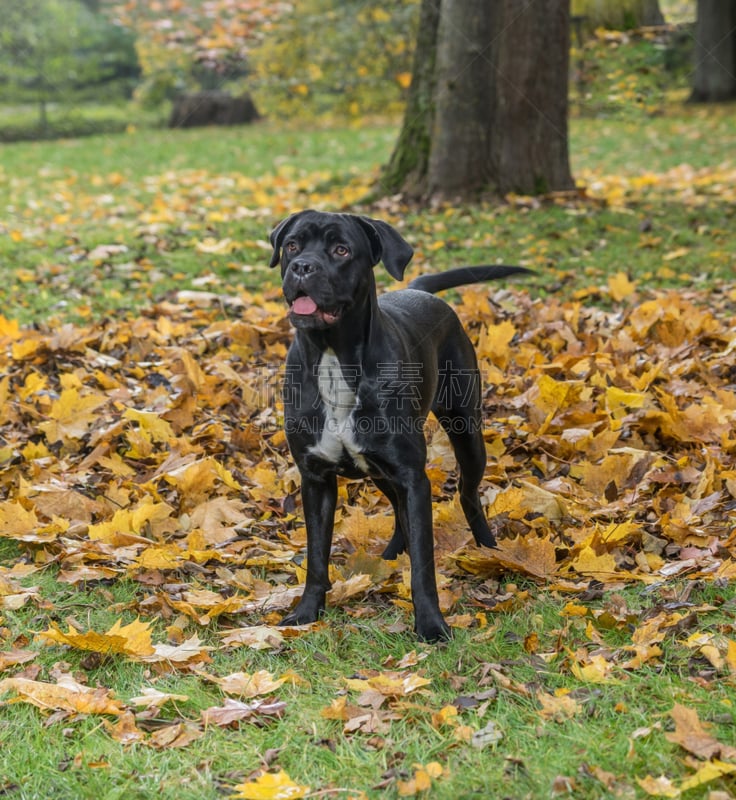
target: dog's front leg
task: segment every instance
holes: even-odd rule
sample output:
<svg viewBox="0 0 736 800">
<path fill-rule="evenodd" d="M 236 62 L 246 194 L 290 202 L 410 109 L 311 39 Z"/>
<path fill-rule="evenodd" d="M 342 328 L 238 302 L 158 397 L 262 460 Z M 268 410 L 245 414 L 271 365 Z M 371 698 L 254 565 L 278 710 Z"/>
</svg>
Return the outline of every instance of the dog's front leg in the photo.
<svg viewBox="0 0 736 800">
<path fill-rule="evenodd" d="M 433 529 L 432 524 L 431 485 L 423 470 L 407 479 L 403 475 L 401 485 L 395 486 L 402 528 L 405 532 L 411 567 L 411 587 L 415 616 L 415 630 L 421 640 L 431 642 L 451 638 L 451 632 L 440 611 L 435 574 Z"/>
<path fill-rule="evenodd" d="M 337 479 L 333 474 L 320 477 L 302 475 L 302 486 L 301 490 L 307 534 L 307 572 L 305 588 L 301 598 L 295 609 L 282 620 L 281 625 L 297 625 L 306 624 L 316 621 L 325 608 L 325 598 L 330 585 L 328 572 L 337 496 Z"/>
</svg>

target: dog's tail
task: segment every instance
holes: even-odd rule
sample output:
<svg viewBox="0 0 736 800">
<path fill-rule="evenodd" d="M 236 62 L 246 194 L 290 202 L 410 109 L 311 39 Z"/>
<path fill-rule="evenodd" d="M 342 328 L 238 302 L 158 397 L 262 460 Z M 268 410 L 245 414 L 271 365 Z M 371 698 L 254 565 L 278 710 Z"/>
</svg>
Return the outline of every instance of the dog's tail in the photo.
<svg viewBox="0 0 736 800">
<path fill-rule="evenodd" d="M 408 284 L 408 288 L 422 291 L 433 294 L 437 292 L 459 286 L 498 279 L 520 274 L 536 274 L 534 270 L 519 266 L 505 265 L 487 265 L 483 266 L 472 266 L 456 268 L 440 273 L 423 275 L 414 279 Z"/>
</svg>

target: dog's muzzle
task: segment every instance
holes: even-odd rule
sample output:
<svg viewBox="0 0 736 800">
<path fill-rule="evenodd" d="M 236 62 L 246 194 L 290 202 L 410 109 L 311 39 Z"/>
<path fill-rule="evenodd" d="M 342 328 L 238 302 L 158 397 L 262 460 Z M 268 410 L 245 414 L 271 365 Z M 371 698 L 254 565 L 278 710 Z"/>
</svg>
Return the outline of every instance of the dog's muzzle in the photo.
<svg viewBox="0 0 736 800">
<path fill-rule="evenodd" d="M 342 309 L 321 298 L 319 289 L 324 289 L 321 285 L 319 266 L 310 261 L 298 259 L 290 263 L 285 273 L 283 289 L 285 298 L 289 305 L 289 318 L 296 327 L 311 328 L 320 328 L 332 326 L 340 319 Z"/>
</svg>

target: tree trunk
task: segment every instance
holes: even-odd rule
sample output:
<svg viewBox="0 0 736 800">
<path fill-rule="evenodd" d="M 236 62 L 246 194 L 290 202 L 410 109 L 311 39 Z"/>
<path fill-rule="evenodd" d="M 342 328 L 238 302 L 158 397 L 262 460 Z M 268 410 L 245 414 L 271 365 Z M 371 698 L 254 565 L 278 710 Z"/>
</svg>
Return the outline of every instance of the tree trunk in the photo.
<svg viewBox="0 0 736 800">
<path fill-rule="evenodd" d="M 492 177 L 488 168 L 489 138 L 493 122 L 491 117 L 493 85 L 490 79 L 492 32 L 487 0 L 442 0 L 442 12 L 437 39 L 435 114 L 428 168 L 427 189 L 431 196 L 446 196 L 476 192 L 483 189 Z"/>
<path fill-rule="evenodd" d="M 227 92 L 213 91 L 204 91 L 196 93 L 179 95 L 174 101 L 169 121 L 169 128 L 184 128 L 214 125 L 221 125 L 225 126 L 247 124 L 257 121 L 260 117 L 250 96 L 246 93 L 239 97 L 234 97 Z"/>
<path fill-rule="evenodd" d="M 401 192 L 414 200 L 472 198 L 486 192 L 505 194 L 510 191 L 527 194 L 570 189 L 574 185 L 569 167 L 567 131 L 569 36 L 569 0 L 541 0 L 521 6 L 518 0 L 423 0 L 412 90 L 398 143 L 380 184 L 385 193 Z"/>
<path fill-rule="evenodd" d="M 640 24 L 643 26 L 660 26 L 665 24 L 665 19 L 659 5 L 659 0 L 641 0 L 641 11 Z"/>
<path fill-rule="evenodd" d="M 403 126 L 389 162 L 382 173 L 377 191 L 385 195 L 402 191 L 411 197 L 421 193 L 421 188 L 427 173 L 431 138 L 431 128 L 434 116 L 435 70 L 437 38 L 440 18 L 440 0 L 423 0 L 420 10 L 420 17 L 412 73 L 412 80 L 408 95 Z"/>
<path fill-rule="evenodd" d="M 736 0 L 698 0 L 695 36 L 695 65 L 692 92 L 690 98 L 690 102 L 720 102 L 736 98 Z"/>
<path fill-rule="evenodd" d="M 494 6 L 496 10 L 495 30 L 503 32 L 495 39 L 493 61 L 494 101 L 489 157 L 489 164 L 494 188 L 501 193 L 512 191 L 525 194 L 535 194 L 574 188 L 569 164 L 567 119 L 570 33 L 569 6 L 565 0 L 538 0 L 519 13 L 516 0 L 499 0 Z"/>
</svg>

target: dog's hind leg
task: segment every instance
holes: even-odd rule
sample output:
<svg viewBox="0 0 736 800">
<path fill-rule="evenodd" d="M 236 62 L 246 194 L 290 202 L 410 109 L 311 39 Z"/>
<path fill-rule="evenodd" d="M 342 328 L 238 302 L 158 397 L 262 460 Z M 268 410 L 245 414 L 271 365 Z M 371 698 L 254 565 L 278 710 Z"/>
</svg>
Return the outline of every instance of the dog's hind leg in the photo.
<svg viewBox="0 0 736 800">
<path fill-rule="evenodd" d="M 481 503 L 478 489 L 484 473 L 486 464 L 486 455 L 485 446 L 481 431 L 473 432 L 458 432 L 452 429 L 447 431 L 454 449 L 459 469 L 459 488 L 460 502 L 476 543 L 480 546 L 495 547 L 496 541 L 486 519 Z"/>
<path fill-rule="evenodd" d="M 459 492 L 461 505 L 476 543 L 480 546 L 495 547 L 496 543 L 495 537 L 491 531 L 482 508 L 478 489 L 486 468 L 486 451 L 482 431 L 482 420 L 480 408 L 480 379 L 477 369 L 448 371 L 442 376 L 445 380 L 451 373 L 453 391 L 444 393 L 438 400 L 433 410 L 450 440 L 454 450 L 459 470 Z"/>
<path fill-rule="evenodd" d="M 395 528 L 391 539 L 382 554 L 382 558 L 386 560 L 393 560 L 406 551 L 406 539 L 401 525 L 396 494 L 390 482 L 382 479 L 373 479 L 376 485 L 390 501 L 394 512 L 395 520 Z"/>
</svg>

